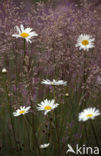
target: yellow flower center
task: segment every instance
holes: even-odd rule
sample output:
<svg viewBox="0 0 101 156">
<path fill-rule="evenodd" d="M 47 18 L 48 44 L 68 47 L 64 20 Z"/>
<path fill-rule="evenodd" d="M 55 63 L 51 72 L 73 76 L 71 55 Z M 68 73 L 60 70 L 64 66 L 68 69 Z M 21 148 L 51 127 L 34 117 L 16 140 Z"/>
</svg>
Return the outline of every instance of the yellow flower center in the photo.
<svg viewBox="0 0 101 156">
<path fill-rule="evenodd" d="M 88 40 L 83 40 L 82 43 L 84 46 L 88 45 L 89 44 Z"/>
<path fill-rule="evenodd" d="M 21 37 L 25 38 L 29 36 L 29 34 L 25 32 L 24 32 L 20 34 L 21 36 Z"/>
<path fill-rule="evenodd" d="M 51 85 L 54 85 L 54 82 L 51 82 Z"/>
<path fill-rule="evenodd" d="M 88 114 L 87 117 L 93 117 L 93 114 Z"/>
<path fill-rule="evenodd" d="M 26 111 L 24 110 L 22 110 L 18 113 L 21 114 L 22 114 Z"/>
<path fill-rule="evenodd" d="M 53 108 L 52 107 L 48 105 L 44 107 L 45 110 L 49 110 Z"/>
</svg>

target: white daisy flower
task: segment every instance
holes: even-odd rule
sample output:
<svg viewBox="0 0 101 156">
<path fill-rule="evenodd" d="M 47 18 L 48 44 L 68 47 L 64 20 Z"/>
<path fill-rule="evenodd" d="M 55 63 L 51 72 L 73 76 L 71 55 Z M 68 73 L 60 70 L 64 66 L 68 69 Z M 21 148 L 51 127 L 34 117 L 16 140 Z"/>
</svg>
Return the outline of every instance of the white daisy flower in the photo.
<svg viewBox="0 0 101 156">
<path fill-rule="evenodd" d="M 58 81 L 53 79 L 53 81 L 51 81 L 48 79 L 44 80 L 40 83 L 42 84 L 51 85 L 62 85 L 66 86 L 67 84 L 67 82 L 62 80 L 58 80 Z"/>
<path fill-rule="evenodd" d="M 32 36 L 33 37 L 38 36 L 38 34 L 34 31 L 32 31 L 32 28 L 24 28 L 24 27 L 21 23 L 20 28 L 17 26 L 16 25 L 16 29 L 18 33 L 17 34 L 13 34 L 12 36 L 18 38 L 20 37 L 21 38 L 25 39 L 26 41 L 31 43 Z"/>
<path fill-rule="evenodd" d="M 57 107 L 58 107 L 59 104 L 56 103 L 55 105 L 55 100 L 54 99 L 50 100 L 44 99 L 46 100 L 42 101 L 40 104 L 39 103 L 37 108 L 39 112 L 40 111 L 44 111 L 44 115 L 47 115 L 47 113 L 53 110 Z"/>
<path fill-rule="evenodd" d="M 51 144 L 49 143 L 45 144 L 40 145 L 40 148 L 46 148 Z"/>
<path fill-rule="evenodd" d="M 94 108 L 88 108 L 83 110 L 83 112 L 79 113 L 79 121 L 85 121 L 89 119 L 94 119 L 95 117 L 100 115 L 101 114 L 98 109 L 97 110 L 94 106 Z"/>
<path fill-rule="evenodd" d="M 29 109 L 32 107 L 29 106 L 25 108 L 25 106 L 20 106 L 20 109 L 17 109 L 16 112 L 13 112 L 14 117 L 15 116 L 23 115 L 29 112 Z"/>
<path fill-rule="evenodd" d="M 86 50 L 88 51 L 89 49 L 94 47 L 94 43 L 95 39 L 93 38 L 92 37 L 92 36 L 85 34 L 84 35 L 82 34 L 78 37 L 77 42 L 78 43 L 74 46 L 79 47 L 80 51 L 81 49 Z"/>
</svg>

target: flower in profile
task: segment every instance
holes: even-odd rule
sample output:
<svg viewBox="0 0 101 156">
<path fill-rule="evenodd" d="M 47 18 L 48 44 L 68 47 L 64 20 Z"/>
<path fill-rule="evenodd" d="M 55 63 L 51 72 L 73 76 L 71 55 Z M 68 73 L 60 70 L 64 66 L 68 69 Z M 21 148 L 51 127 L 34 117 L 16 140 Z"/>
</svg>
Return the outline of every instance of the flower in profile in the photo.
<svg viewBox="0 0 101 156">
<path fill-rule="evenodd" d="M 25 106 L 20 106 L 20 109 L 17 109 L 16 112 L 13 112 L 14 117 L 15 116 L 23 115 L 29 112 L 29 109 L 32 107 L 29 106 L 25 108 Z"/>
<path fill-rule="evenodd" d="M 40 148 L 46 148 L 51 144 L 49 143 L 45 144 L 40 145 Z"/>
<path fill-rule="evenodd" d="M 42 101 L 40 104 L 39 103 L 37 108 L 39 112 L 40 111 L 44 111 L 44 115 L 47 115 L 47 113 L 53 110 L 57 107 L 58 107 L 59 104 L 55 103 L 55 100 L 54 99 L 50 100 L 44 99 L 46 100 Z"/>
<path fill-rule="evenodd" d="M 54 80 L 53 78 L 53 81 L 51 81 L 48 79 L 44 80 L 40 83 L 42 84 L 51 85 L 62 85 L 66 86 L 67 84 L 67 82 L 62 80 Z"/>
<path fill-rule="evenodd" d="M 7 73 L 7 72 L 6 68 L 3 68 L 2 71 L 2 73 Z"/>
<path fill-rule="evenodd" d="M 83 110 L 83 112 L 79 113 L 79 121 L 85 121 L 89 119 L 92 119 L 92 121 L 95 117 L 100 115 L 101 114 L 98 109 L 97 110 L 94 106 L 94 108 L 88 108 Z"/>
<path fill-rule="evenodd" d="M 81 49 L 86 50 L 88 51 L 89 49 L 94 47 L 94 40 L 96 39 L 92 38 L 92 36 L 85 34 L 84 35 L 82 34 L 78 37 L 77 42 L 78 43 L 74 46 L 79 47 L 80 51 Z"/>
<path fill-rule="evenodd" d="M 21 38 L 25 39 L 26 41 L 31 43 L 32 36 L 33 37 L 38 36 L 38 34 L 34 31 L 32 31 L 32 28 L 24 28 L 24 27 L 21 23 L 20 28 L 17 26 L 16 25 L 16 29 L 18 33 L 17 34 L 13 34 L 12 36 L 18 38 L 20 37 Z"/>
</svg>

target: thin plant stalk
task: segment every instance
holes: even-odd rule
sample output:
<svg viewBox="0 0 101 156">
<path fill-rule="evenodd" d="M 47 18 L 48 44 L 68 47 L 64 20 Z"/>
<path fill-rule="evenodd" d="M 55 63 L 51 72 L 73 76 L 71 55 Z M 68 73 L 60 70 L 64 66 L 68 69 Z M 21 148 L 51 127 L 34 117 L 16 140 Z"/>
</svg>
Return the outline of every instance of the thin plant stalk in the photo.
<svg viewBox="0 0 101 156">
<path fill-rule="evenodd" d="M 29 134 L 29 130 L 27 124 L 28 123 L 25 117 L 24 118 L 27 131 L 28 138 L 29 144 L 29 148 L 30 146 L 30 141 Z M 33 155 L 33 150 L 30 149 L 30 150 Z"/>
<path fill-rule="evenodd" d="M 84 123 L 85 131 L 85 136 L 87 140 L 87 144 L 89 147 L 89 140 L 87 131 L 87 127 L 86 123 Z M 89 154 L 87 155 L 89 156 Z"/>
<path fill-rule="evenodd" d="M 40 156 L 41 156 L 41 153 L 39 145 L 37 138 L 35 134 L 35 131 L 32 124 L 30 122 L 28 118 L 26 117 L 25 119 L 27 123 L 28 121 L 28 123 L 33 130 L 33 134 L 37 147 L 39 155 Z"/>
<path fill-rule="evenodd" d="M 98 147 L 100 151 L 100 152 L 99 156 L 101 156 L 101 152 L 100 147 L 97 136 L 95 128 L 91 119 L 90 121 L 93 133 L 95 138 L 96 144 Z"/>
<path fill-rule="evenodd" d="M 60 141 L 58 133 L 58 130 L 56 117 L 57 116 L 56 113 L 57 112 L 54 113 L 55 125 L 56 135 L 57 139 L 58 149 L 58 156 L 60 155 Z M 54 98 L 56 101 L 56 99 L 55 86 L 54 87 Z"/>
<path fill-rule="evenodd" d="M 14 49 L 17 49 L 17 43 L 15 39 L 15 43 L 16 47 L 14 48 L 13 46 L 13 49 L 15 58 L 14 62 L 15 60 L 15 68 L 16 76 L 16 80 L 15 85 L 16 83 L 16 101 L 17 103 L 18 90 L 17 91 L 18 87 L 17 89 L 18 85 L 18 71 L 17 67 L 18 63 L 17 64 L 18 59 L 18 55 L 16 50 Z"/>
<path fill-rule="evenodd" d="M 86 61 L 87 57 L 86 52 L 85 50 L 84 54 L 83 58 L 84 56 L 84 69 L 83 80 L 84 86 L 83 97 L 83 101 L 82 101 L 84 108 L 86 105 L 86 81 L 87 77 L 86 68 Z M 82 105 L 81 104 L 81 106 L 82 106 Z"/>
<path fill-rule="evenodd" d="M 89 144 L 89 140 L 87 130 L 87 126 L 85 122 L 84 124 L 85 130 L 85 134 L 87 141 L 88 146 Z"/>
<path fill-rule="evenodd" d="M 25 60 L 26 52 L 26 40 L 24 38 L 24 58 Z"/>
<path fill-rule="evenodd" d="M 4 74 L 4 86 L 7 99 L 8 107 L 10 116 L 10 120 L 12 128 L 14 139 L 18 149 L 18 146 L 15 133 L 14 125 L 12 115 L 12 108 L 10 104 L 10 102 L 8 90 L 7 83 L 6 85 L 7 74 Z M 20 156 L 20 153 L 19 154 Z"/>
</svg>

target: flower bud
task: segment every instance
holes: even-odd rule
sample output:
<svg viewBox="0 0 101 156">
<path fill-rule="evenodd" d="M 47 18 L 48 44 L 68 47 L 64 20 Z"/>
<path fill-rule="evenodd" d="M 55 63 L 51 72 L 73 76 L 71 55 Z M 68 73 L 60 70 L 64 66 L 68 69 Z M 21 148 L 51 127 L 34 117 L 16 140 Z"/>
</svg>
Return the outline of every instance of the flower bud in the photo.
<svg viewBox="0 0 101 156">
<path fill-rule="evenodd" d="M 2 71 L 2 73 L 7 73 L 7 72 L 6 68 L 3 68 Z"/>
</svg>

